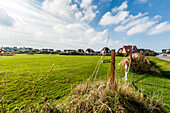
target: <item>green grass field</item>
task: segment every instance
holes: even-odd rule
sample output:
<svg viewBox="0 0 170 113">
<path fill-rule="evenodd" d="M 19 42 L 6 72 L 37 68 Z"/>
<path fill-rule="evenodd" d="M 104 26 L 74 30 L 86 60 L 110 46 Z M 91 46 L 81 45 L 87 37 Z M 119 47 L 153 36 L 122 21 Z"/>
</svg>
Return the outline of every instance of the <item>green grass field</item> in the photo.
<svg viewBox="0 0 170 113">
<path fill-rule="evenodd" d="M 24 104 L 33 103 L 43 103 L 47 100 L 55 100 L 62 99 L 62 97 L 66 97 L 70 93 L 71 87 L 86 81 L 92 74 L 95 67 L 97 63 L 101 56 L 71 56 L 49 55 L 18 55 L 14 56 L 0 56 L 0 94 L 1 104 L 0 109 L 2 109 L 2 105 L 9 110 L 22 107 Z M 168 107 L 170 107 L 170 67 L 170 62 L 157 59 L 158 58 L 149 57 L 149 58 L 155 66 L 161 69 L 161 75 L 155 74 L 154 73 L 150 74 L 134 74 L 133 86 L 138 90 L 142 90 L 148 95 L 160 95 L 163 99 L 163 103 Z M 110 63 L 102 63 L 98 74 L 96 79 L 101 79 L 108 80 L 110 75 Z M 116 65 L 119 74 L 123 77 L 124 71 L 123 73 L 122 67 Z M 116 57 L 116 64 L 120 62 L 124 57 Z M 55 63 L 54 67 L 52 72 L 50 72 L 51 68 L 54 63 Z M 102 59 L 110 59 L 110 57 L 108 56 Z"/>
</svg>

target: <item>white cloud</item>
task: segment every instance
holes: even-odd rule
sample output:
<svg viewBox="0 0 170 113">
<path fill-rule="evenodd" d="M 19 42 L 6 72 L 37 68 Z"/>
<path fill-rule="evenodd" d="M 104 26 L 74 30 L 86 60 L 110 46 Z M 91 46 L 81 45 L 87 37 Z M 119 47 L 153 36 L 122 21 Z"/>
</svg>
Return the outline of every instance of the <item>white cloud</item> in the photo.
<svg viewBox="0 0 170 113">
<path fill-rule="evenodd" d="M 67 18 L 67 19 L 71 17 L 73 15 L 73 11 L 76 10 L 77 6 L 76 8 L 76 4 L 72 5 L 71 4 L 70 6 L 71 2 L 70 0 L 45 0 L 42 5 L 42 7 L 44 10 L 49 12 L 56 16 L 63 17 Z"/>
<path fill-rule="evenodd" d="M 99 24 L 103 25 L 120 24 L 114 28 L 114 31 L 117 32 L 126 32 L 126 33 L 128 36 L 141 33 L 145 33 L 149 35 L 153 35 L 162 33 L 170 31 L 170 24 L 167 23 L 169 22 L 163 22 L 165 23 L 158 24 L 160 19 L 163 17 L 159 15 L 155 15 L 153 18 L 149 18 L 151 17 L 145 15 L 148 15 L 148 12 L 144 13 L 143 14 L 139 12 L 138 14 L 134 16 L 135 15 L 126 16 L 125 18 L 119 19 L 118 20 L 114 18 L 112 17 L 116 17 L 120 12 L 124 11 L 129 12 L 125 10 L 128 6 L 127 5 L 127 1 L 125 1 L 125 3 L 124 1 L 120 7 L 116 7 L 112 9 L 113 14 L 114 13 L 117 12 L 116 16 L 112 16 L 110 12 L 107 12 L 101 19 Z M 144 3 L 148 1 L 146 0 L 140 0 L 140 2 Z M 110 21 L 113 20 L 114 19 L 114 21 Z M 157 27 L 154 27 L 155 26 Z"/>
<path fill-rule="evenodd" d="M 121 25 L 117 26 L 114 30 L 117 32 L 121 32 L 125 31 L 130 28 L 137 25 L 145 23 L 149 21 L 149 17 L 145 17 L 135 20 L 131 21 L 127 24 L 125 26 Z"/>
<path fill-rule="evenodd" d="M 156 20 L 161 19 L 163 17 L 159 15 L 156 15 L 156 17 L 155 15 L 153 19 Z"/>
<path fill-rule="evenodd" d="M 99 23 L 101 25 L 105 25 L 118 24 L 122 21 L 126 19 L 125 18 L 129 15 L 129 11 L 125 11 L 123 10 L 127 9 L 128 5 L 127 6 L 127 1 L 125 1 L 125 3 L 124 1 L 120 7 L 116 7 L 112 9 L 112 13 L 110 12 L 105 13 L 102 17 Z M 117 12 L 117 13 L 115 16 L 114 13 L 115 13 Z"/>
<path fill-rule="evenodd" d="M 145 3 L 149 1 L 147 0 L 137 0 L 139 4 L 140 3 Z"/>
<path fill-rule="evenodd" d="M 107 31 L 107 29 L 101 32 L 99 32 L 96 34 L 97 35 L 90 39 L 89 45 L 90 44 L 91 45 L 95 44 L 99 44 L 103 46 L 104 45 L 106 44 L 104 42 L 107 36 L 108 29 Z"/>
<path fill-rule="evenodd" d="M 127 1 L 124 2 L 120 5 L 122 6 L 116 7 L 115 6 L 112 10 L 113 13 L 120 11 L 122 11 L 128 8 L 127 2 L 128 3 Z"/>
<path fill-rule="evenodd" d="M 155 35 L 167 32 L 170 32 L 170 24 L 168 24 L 168 21 L 164 22 L 159 24 L 155 27 L 151 29 L 148 33 L 148 35 Z"/>
<path fill-rule="evenodd" d="M 126 19 L 121 22 L 122 25 L 123 23 L 123 25 L 129 22 L 130 21 L 137 19 L 144 16 L 148 14 L 148 12 L 147 12 L 143 14 L 139 12 L 138 15 L 132 16 L 134 15 L 131 15 Z"/>
<path fill-rule="evenodd" d="M 115 16 L 111 16 L 113 15 L 109 12 L 108 12 L 104 15 L 103 16 L 100 21 L 99 24 L 101 25 L 105 25 L 118 24 L 126 18 L 129 14 L 129 12 L 127 11 L 122 11 L 118 12 Z"/>
<path fill-rule="evenodd" d="M 99 12 L 97 10 L 96 12 L 93 10 L 97 9 L 97 6 L 93 6 L 95 5 L 91 6 L 87 8 L 86 7 L 83 11 L 84 16 L 82 16 L 81 21 L 90 22 L 95 18 L 97 13 Z"/>
<path fill-rule="evenodd" d="M 80 8 L 86 8 L 90 6 L 92 2 L 92 0 L 82 0 L 82 2 L 80 6 L 82 7 Z"/>
<path fill-rule="evenodd" d="M 34 0 L 6 0 L 4 1 L 0 1 L 0 8 L 4 8 L 8 15 L 14 20 L 13 25 L 8 27 L 0 25 L 0 30 L 1 40 L 0 45 L 11 46 L 29 46 L 41 48 L 45 48 L 45 47 L 58 49 L 71 48 L 86 48 L 90 46 L 95 46 L 92 44 L 96 42 L 92 40 L 98 39 L 97 43 L 102 43 L 104 39 L 102 37 L 106 34 L 106 30 L 98 32 L 93 29 L 93 31 L 89 33 L 85 31 L 90 31 L 91 27 L 86 22 L 92 21 L 95 16 L 96 12 L 91 11 L 97 7 L 91 4 L 87 5 L 89 6 L 81 9 L 78 9 L 77 5 L 71 4 L 71 0 L 45 0 L 42 5 L 38 2 Z M 91 12 L 87 14 L 86 12 Z M 7 17 L 4 18 L 7 19 Z"/>
<path fill-rule="evenodd" d="M 146 23 L 139 24 L 129 30 L 127 33 L 128 36 L 140 33 L 146 32 L 148 29 L 149 28 L 153 26 L 154 24 L 158 22 L 158 21 L 153 22 L 155 21 L 150 21 Z"/>
</svg>

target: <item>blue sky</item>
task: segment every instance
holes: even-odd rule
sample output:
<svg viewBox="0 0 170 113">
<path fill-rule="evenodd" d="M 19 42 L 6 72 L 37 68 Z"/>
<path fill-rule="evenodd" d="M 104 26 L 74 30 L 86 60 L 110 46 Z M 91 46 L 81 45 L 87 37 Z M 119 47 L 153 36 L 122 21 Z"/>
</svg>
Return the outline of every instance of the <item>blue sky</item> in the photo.
<svg viewBox="0 0 170 113">
<path fill-rule="evenodd" d="M 95 50 L 101 50 L 105 44 L 108 36 L 110 39 L 108 45 L 111 49 L 112 48 L 118 49 L 124 45 L 128 45 L 132 44 L 137 46 L 139 48 L 148 48 L 152 49 L 156 51 L 161 51 L 162 48 L 170 48 L 170 6 L 170 0 L 127 0 L 6 0 L 4 1 L 0 1 L 0 45 L 5 46 L 23 46 L 37 48 L 42 48 L 67 49 L 76 49 L 81 48 L 85 49 L 89 47 Z"/>
</svg>

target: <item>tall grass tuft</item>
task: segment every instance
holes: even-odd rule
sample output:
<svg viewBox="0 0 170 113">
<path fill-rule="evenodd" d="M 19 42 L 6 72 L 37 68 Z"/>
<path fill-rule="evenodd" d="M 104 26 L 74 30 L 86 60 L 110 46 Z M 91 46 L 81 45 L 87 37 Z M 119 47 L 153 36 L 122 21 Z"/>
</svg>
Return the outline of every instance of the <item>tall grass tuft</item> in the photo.
<svg viewBox="0 0 170 113">
<path fill-rule="evenodd" d="M 70 97 L 69 101 L 63 102 L 66 104 L 62 104 L 60 107 L 62 106 L 63 109 L 63 106 L 66 110 L 66 112 L 80 112 L 84 113 L 89 112 L 100 112 L 98 113 L 109 112 L 111 113 L 116 112 L 163 112 L 162 105 L 160 102 L 155 100 L 156 96 L 153 95 L 152 98 L 146 97 L 142 92 L 136 91 L 135 91 L 131 88 L 126 88 L 118 82 L 115 83 L 114 86 L 102 81 L 98 81 L 94 83 L 92 83 L 86 82 L 88 83 L 78 85 L 73 91 L 72 89 L 72 93 Z"/>
</svg>

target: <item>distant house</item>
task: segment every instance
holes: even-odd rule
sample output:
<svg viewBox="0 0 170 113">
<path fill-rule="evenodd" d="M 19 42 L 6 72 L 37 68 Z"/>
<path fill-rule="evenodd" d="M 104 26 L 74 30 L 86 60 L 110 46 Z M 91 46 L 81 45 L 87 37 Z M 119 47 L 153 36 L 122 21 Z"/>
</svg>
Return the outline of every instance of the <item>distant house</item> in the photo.
<svg viewBox="0 0 170 113">
<path fill-rule="evenodd" d="M 145 53 L 145 49 L 138 49 L 139 53 Z"/>
<path fill-rule="evenodd" d="M 132 52 L 135 53 L 139 52 L 138 51 L 137 47 L 134 45 L 129 45 L 127 46 L 123 46 L 123 48 L 121 48 L 116 52 L 121 53 L 130 53 L 130 49 L 132 48 Z"/>
<path fill-rule="evenodd" d="M 162 49 L 162 53 L 168 53 L 166 52 L 170 51 L 170 49 Z"/>
<path fill-rule="evenodd" d="M 93 49 L 89 48 L 84 52 L 87 53 L 95 53 Z"/>
<path fill-rule="evenodd" d="M 54 51 L 54 49 L 48 49 L 49 53 L 50 52 Z"/>
<path fill-rule="evenodd" d="M 13 49 L 10 47 L 4 47 L 3 49 L 6 51 L 11 51 Z"/>
<path fill-rule="evenodd" d="M 38 49 L 34 49 L 35 52 L 41 51 Z"/>
<path fill-rule="evenodd" d="M 69 52 L 76 52 L 76 50 L 72 50 L 68 49 L 66 50 L 63 51 L 68 53 Z"/>
<path fill-rule="evenodd" d="M 42 51 L 48 52 L 48 49 L 42 49 Z"/>
<path fill-rule="evenodd" d="M 84 53 L 84 50 L 82 49 L 78 49 L 78 52 L 83 53 Z"/>
<path fill-rule="evenodd" d="M 111 51 L 108 47 L 104 47 L 101 51 L 101 54 L 110 53 Z"/>
<path fill-rule="evenodd" d="M 156 53 L 152 50 L 148 49 L 138 49 L 138 52 L 141 53 Z"/>
<path fill-rule="evenodd" d="M 118 48 L 120 49 L 116 52 L 121 53 L 123 52 L 123 48 Z"/>
<path fill-rule="evenodd" d="M 34 49 L 32 48 L 25 48 L 26 51 L 32 51 Z"/>
</svg>

